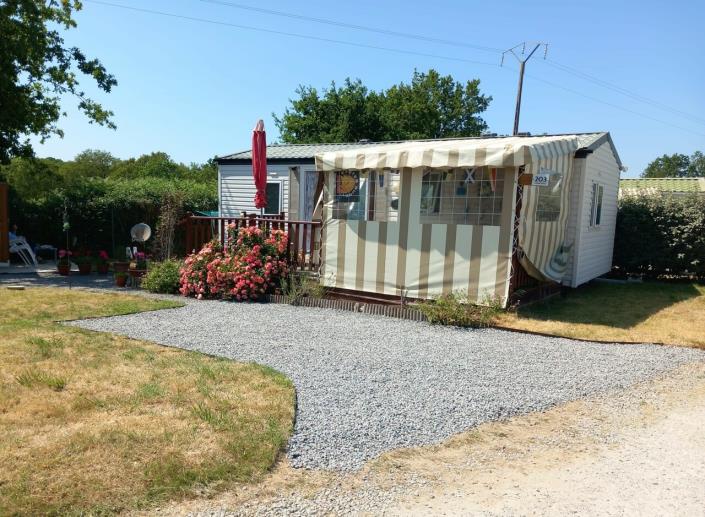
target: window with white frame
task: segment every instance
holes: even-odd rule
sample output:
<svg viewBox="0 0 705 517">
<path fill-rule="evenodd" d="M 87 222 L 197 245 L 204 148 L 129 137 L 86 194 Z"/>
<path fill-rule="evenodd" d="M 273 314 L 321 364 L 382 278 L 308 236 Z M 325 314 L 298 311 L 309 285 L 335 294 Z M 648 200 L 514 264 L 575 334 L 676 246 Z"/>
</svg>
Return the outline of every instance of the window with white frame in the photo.
<svg viewBox="0 0 705 517">
<path fill-rule="evenodd" d="M 592 184 L 591 206 L 590 223 L 590 227 L 599 227 L 601 223 L 602 208 L 604 187 L 597 183 Z"/>
<path fill-rule="evenodd" d="M 278 215 L 281 211 L 281 207 L 282 181 L 274 181 L 272 182 L 267 182 L 265 191 L 266 197 L 266 205 L 264 209 L 264 215 Z"/>
<path fill-rule="evenodd" d="M 548 185 L 544 186 L 536 187 L 538 194 L 537 208 L 535 214 L 535 220 L 542 222 L 553 222 L 559 219 L 561 211 L 561 200 L 563 185 L 563 175 L 556 173 L 550 173 Z"/>
<path fill-rule="evenodd" d="M 483 167 L 443 170 L 428 170 L 423 173 L 422 182 L 420 210 L 420 223 L 425 223 L 499 226 L 502 212 L 504 178 L 503 169 Z"/>
<path fill-rule="evenodd" d="M 398 170 L 379 170 L 367 171 L 348 170 L 335 172 L 335 185 L 332 193 L 333 199 L 332 218 L 337 219 L 398 222 L 400 174 Z"/>
</svg>

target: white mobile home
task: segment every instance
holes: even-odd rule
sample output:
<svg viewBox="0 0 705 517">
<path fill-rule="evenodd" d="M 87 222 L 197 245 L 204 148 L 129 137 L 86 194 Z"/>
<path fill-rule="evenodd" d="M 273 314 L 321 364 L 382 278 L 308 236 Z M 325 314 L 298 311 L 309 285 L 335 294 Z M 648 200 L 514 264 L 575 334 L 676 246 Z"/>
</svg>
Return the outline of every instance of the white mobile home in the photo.
<svg viewBox="0 0 705 517">
<path fill-rule="evenodd" d="M 522 286 L 521 277 L 575 287 L 609 271 L 611 267 L 621 163 L 609 133 L 476 138 L 374 143 L 277 146 L 268 147 L 268 162 L 272 180 L 272 206 L 267 213 L 286 212 L 291 219 L 309 219 L 314 215 L 320 177 L 322 189 L 320 278 L 327 286 L 344 291 L 373 293 L 380 296 L 427 298 L 456 290 L 467 291 L 472 300 L 480 302 L 490 296 L 507 301 L 512 291 Z M 253 209 L 254 188 L 247 153 L 219 158 L 220 214 L 229 217 Z"/>
</svg>

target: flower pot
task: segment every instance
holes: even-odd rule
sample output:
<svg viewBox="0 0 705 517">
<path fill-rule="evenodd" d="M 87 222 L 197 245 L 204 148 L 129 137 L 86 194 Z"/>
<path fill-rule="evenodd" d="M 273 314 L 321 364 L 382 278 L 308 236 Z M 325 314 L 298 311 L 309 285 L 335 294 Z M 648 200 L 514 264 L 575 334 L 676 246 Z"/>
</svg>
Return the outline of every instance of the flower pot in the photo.
<svg viewBox="0 0 705 517">
<path fill-rule="evenodd" d="M 89 275 L 92 269 L 92 265 L 89 261 L 88 263 L 82 263 L 78 264 L 79 274 L 82 275 Z"/>
<path fill-rule="evenodd" d="M 129 267 L 129 262 L 114 262 L 113 264 L 113 268 L 115 272 L 127 272 L 127 271 Z"/>
<path fill-rule="evenodd" d="M 65 276 L 69 275 L 70 271 L 70 264 L 58 264 L 57 266 L 57 270 L 60 275 Z"/>
<path fill-rule="evenodd" d="M 100 263 L 98 264 L 97 265 L 97 271 L 99 274 L 104 275 L 108 273 L 109 268 L 109 264 L 107 263 Z"/>
<path fill-rule="evenodd" d="M 125 287 L 126 285 L 127 280 L 127 276 L 123 275 L 121 275 L 115 277 L 115 285 L 118 287 Z"/>
<path fill-rule="evenodd" d="M 147 270 L 139 269 L 130 269 L 128 272 L 131 278 L 140 278 L 142 277 L 146 274 Z"/>
</svg>

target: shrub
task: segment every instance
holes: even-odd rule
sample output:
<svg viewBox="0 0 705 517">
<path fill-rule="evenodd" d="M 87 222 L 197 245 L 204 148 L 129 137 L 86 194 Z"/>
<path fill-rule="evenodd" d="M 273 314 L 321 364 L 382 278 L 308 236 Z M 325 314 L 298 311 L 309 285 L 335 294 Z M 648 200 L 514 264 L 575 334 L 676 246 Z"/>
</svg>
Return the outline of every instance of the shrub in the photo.
<svg viewBox="0 0 705 517">
<path fill-rule="evenodd" d="M 156 293 L 175 294 L 179 292 L 180 282 L 180 272 L 181 262 L 176 260 L 166 260 L 160 263 L 156 263 L 152 265 L 142 281 L 141 286 L 148 291 Z"/>
<path fill-rule="evenodd" d="M 208 297 L 210 293 L 209 286 L 207 280 L 207 266 L 223 256 L 221 246 L 217 239 L 205 244 L 199 252 L 189 255 L 185 260 L 180 270 L 180 285 L 179 292 L 185 296 L 195 296 L 199 298 Z"/>
<path fill-rule="evenodd" d="M 268 232 L 256 227 L 236 228 L 234 224 L 228 227 L 228 246 L 225 251 L 221 251 L 219 243 L 215 242 L 208 243 L 197 253 L 187 257 L 181 270 L 181 282 L 180 293 L 186 296 L 193 295 L 199 298 L 209 297 L 239 300 L 257 300 L 277 284 L 280 278 L 285 276 L 288 270 L 286 262 L 283 258 L 287 244 L 287 233 L 279 230 Z"/>
<path fill-rule="evenodd" d="M 288 297 L 288 303 L 292 305 L 298 305 L 302 299 L 308 297 L 320 299 L 324 297 L 326 292 L 325 286 L 316 280 L 306 275 L 292 273 L 287 277 L 281 279 L 282 292 Z"/>
<path fill-rule="evenodd" d="M 681 197 L 655 195 L 657 196 L 628 196 L 620 200 L 616 231 L 613 265 L 621 272 L 630 275 L 644 275 L 648 277 L 674 276 L 705 277 L 705 198 L 696 195 Z"/>
<path fill-rule="evenodd" d="M 449 294 L 442 295 L 434 299 L 417 303 L 415 306 L 421 313 L 425 315 L 429 323 L 462 327 L 470 327 L 477 328 L 490 326 L 502 310 L 502 305 L 500 300 L 492 298 L 485 299 L 485 305 L 480 305 L 469 303 L 465 292 L 457 291 Z"/>
</svg>

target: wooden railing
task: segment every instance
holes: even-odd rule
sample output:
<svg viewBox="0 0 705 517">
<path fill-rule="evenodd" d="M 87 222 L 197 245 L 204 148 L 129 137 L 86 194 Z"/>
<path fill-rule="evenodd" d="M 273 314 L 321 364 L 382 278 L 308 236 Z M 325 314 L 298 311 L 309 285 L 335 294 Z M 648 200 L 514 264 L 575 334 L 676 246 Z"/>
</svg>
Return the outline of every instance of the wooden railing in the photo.
<svg viewBox="0 0 705 517">
<path fill-rule="evenodd" d="M 285 230 L 288 235 L 286 258 L 291 268 L 295 270 L 312 271 L 318 271 L 320 262 L 321 221 L 295 221 L 269 216 L 252 215 L 241 217 L 212 217 L 188 215 L 182 222 L 185 232 L 185 250 L 187 255 L 200 250 L 203 245 L 214 239 L 218 239 L 223 247 L 227 245 L 227 230 L 232 224 L 236 228 L 256 226 L 265 230 Z"/>
</svg>

